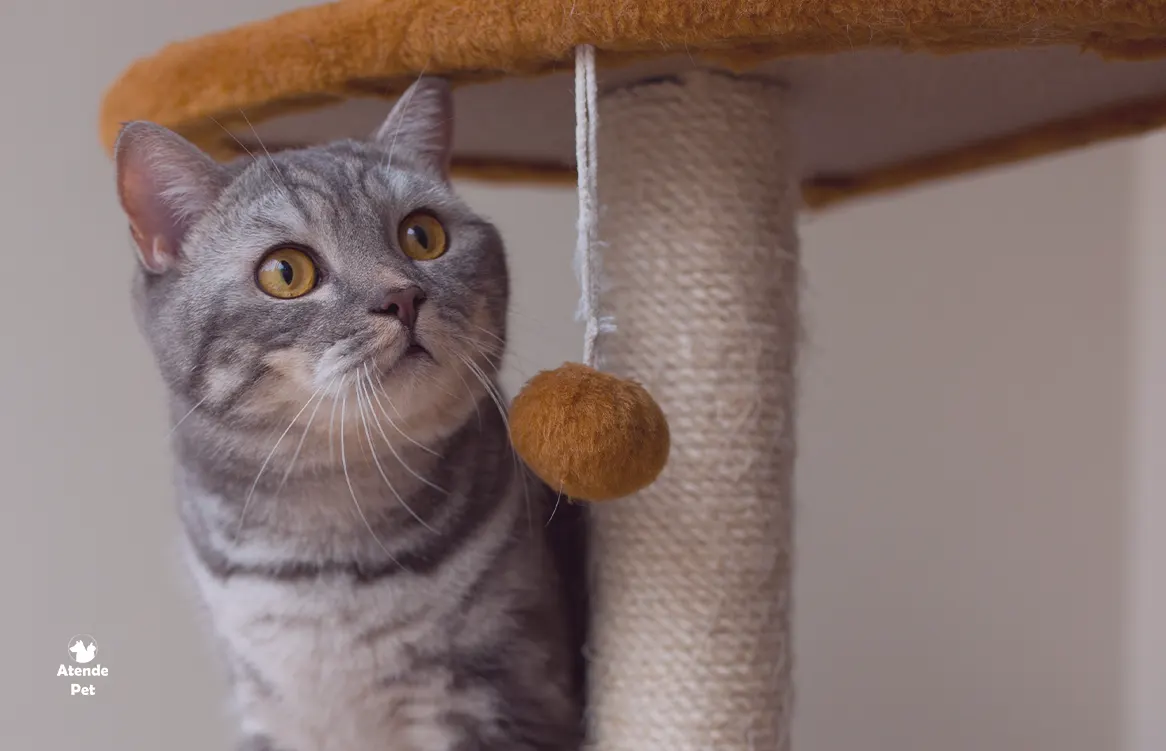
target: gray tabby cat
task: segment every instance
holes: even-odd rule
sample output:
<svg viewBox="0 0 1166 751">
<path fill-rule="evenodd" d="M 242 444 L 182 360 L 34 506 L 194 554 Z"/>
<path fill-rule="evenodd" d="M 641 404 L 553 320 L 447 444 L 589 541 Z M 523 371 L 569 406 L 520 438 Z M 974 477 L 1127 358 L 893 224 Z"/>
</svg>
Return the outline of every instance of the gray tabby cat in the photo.
<svg viewBox="0 0 1166 751">
<path fill-rule="evenodd" d="M 571 750 L 581 745 L 582 528 L 568 503 L 554 513 L 555 499 L 514 457 L 494 380 L 506 335 L 508 277 L 502 241 L 494 227 L 469 211 L 449 184 L 452 106 L 447 84 L 423 78 L 404 95 L 375 136 L 221 165 L 169 130 L 143 121 L 125 125 L 116 146 L 117 186 L 141 262 L 134 286 L 135 311 L 170 395 L 179 508 L 194 576 L 231 673 L 234 699 L 246 751 Z"/>
</svg>

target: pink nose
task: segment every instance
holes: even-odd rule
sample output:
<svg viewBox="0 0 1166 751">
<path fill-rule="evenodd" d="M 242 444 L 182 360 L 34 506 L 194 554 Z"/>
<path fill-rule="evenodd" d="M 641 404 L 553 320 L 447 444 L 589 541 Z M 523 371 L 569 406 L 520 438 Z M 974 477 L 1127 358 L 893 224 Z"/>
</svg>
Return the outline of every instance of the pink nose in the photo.
<svg viewBox="0 0 1166 751">
<path fill-rule="evenodd" d="M 416 286 L 412 286 L 405 289 L 388 291 L 382 295 L 372 309 L 373 313 L 391 316 L 399 319 L 407 329 L 413 330 L 419 308 L 426 298 L 422 290 Z"/>
</svg>

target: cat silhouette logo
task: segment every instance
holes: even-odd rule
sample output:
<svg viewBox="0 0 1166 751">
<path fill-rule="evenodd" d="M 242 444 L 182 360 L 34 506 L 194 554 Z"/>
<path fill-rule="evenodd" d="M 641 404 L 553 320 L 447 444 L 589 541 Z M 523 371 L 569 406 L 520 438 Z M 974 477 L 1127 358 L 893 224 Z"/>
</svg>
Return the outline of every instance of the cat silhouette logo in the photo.
<svg viewBox="0 0 1166 751">
<path fill-rule="evenodd" d="M 71 637 L 68 649 L 71 654 L 74 661 L 79 664 L 85 664 L 91 662 L 96 658 L 97 646 L 94 639 L 88 635 L 82 634 Z"/>
</svg>

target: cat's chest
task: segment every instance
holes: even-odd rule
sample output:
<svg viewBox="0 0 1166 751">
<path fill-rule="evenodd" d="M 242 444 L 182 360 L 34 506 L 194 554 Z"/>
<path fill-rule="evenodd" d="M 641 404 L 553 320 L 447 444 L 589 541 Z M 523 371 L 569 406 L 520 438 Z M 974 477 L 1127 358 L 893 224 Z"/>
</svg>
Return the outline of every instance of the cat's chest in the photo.
<svg viewBox="0 0 1166 751">
<path fill-rule="evenodd" d="M 221 578 L 203 570 L 196 573 L 201 593 L 211 612 L 216 630 L 232 651 L 255 664 L 270 676 L 329 682 L 337 678 L 348 680 L 366 673 L 372 676 L 395 670 L 428 641 L 440 638 L 432 613 L 441 609 L 434 595 L 435 584 L 403 573 L 372 582 L 357 582 L 341 575 L 289 581 L 254 574 Z"/>
<path fill-rule="evenodd" d="M 424 656 L 445 653 L 448 637 L 429 614 L 427 604 L 411 584 L 396 581 L 350 587 L 331 582 L 288 584 L 255 580 L 226 581 L 202 582 L 203 593 L 214 614 L 215 627 L 236 670 L 236 692 L 246 717 L 290 748 L 329 751 L 412 751 L 413 742 L 386 745 L 388 738 L 402 740 L 420 733 L 420 747 L 439 750 L 444 746 L 441 718 L 436 715 L 419 724 L 413 716 L 421 695 L 435 709 L 450 704 L 450 680 L 443 672 L 425 669 Z"/>
</svg>

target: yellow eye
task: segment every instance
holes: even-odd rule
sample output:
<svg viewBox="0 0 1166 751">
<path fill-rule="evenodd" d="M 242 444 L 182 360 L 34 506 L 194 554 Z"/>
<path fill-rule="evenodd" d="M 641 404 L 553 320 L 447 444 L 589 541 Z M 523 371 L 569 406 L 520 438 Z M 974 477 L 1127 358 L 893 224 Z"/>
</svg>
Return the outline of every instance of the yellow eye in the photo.
<svg viewBox="0 0 1166 751">
<path fill-rule="evenodd" d="M 399 227 L 399 243 L 404 253 L 414 260 L 425 261 L 436 259 L 446 252 L 448 242 L 445 230 L 441 223 L 432 215 L 424 212 L 417 212 L 406 218 Z"/>
<path fill-rule="evenodd" d="M 265 256 L 259 267 L 257 278 L 258 286 L 266 293 L 276 298 L 287 299 L 301 297 L 314 289 L 317 279 L 317 269 L 311 258 L 301 250 L 289 247 L 282 247 L 272 251 Z"/>
</svg>

